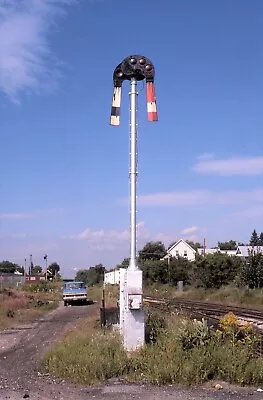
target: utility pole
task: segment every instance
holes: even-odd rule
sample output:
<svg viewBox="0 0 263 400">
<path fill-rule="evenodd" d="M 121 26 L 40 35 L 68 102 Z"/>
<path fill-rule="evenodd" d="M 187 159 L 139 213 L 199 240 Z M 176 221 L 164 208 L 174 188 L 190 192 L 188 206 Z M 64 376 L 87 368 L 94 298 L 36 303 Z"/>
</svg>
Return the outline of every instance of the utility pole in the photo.
<svg viewBox="0 0 263 400">
<path fill-rule="evenodd" d="M 30 260 L 29 273 L 30 277 L 32 275 L 33 263 L 32 258 L 32 254 L 30 256 Z"/>
<path fill-rule="evenodd" d="M 130 81 L 130 167 L 129 176 L 130 174 L 130 259 L 128 269 L 120 268 L 120 328 L 123 339 L 124 347 L 128 350 L 133 350 L 143 345 L 145 335 L 143 301 L 142 280 L 142 271 L 138 268 L 137 251 L 137 225 L 136 221 L 137 207 L 137 174 L 138 176 L 137 161 L 138 154 L 137 145 L 137 82 L 146 79 L 146 89 L 147 111 L 148 121 L 154 122 L 158 120 L 155 93 L 154 79 L 155 73 L 154 67 L 151 61 L 146 57 L 139 55 L 131 55 L 123 60 L 115 69 L 113 75 L 114 90 L 113 95 L 111 113 L 110 124 L 116 126 L 120 126 L 120 109 L 121 103 L 122 85 L 125 80 Z"/>
<path fill-rule="evenodd" d="M 45 278 L 47 281 L 47 276 L 48 262 L 48 258 L 47 254 L 45 254 L 44 259 L 46 262 L 46 267 Z"/>
<path fill-rule="evenodd" d="M 24 262 L 24 276 L 26 276 L 27 260 L 25 257 Z"/>
</svg>

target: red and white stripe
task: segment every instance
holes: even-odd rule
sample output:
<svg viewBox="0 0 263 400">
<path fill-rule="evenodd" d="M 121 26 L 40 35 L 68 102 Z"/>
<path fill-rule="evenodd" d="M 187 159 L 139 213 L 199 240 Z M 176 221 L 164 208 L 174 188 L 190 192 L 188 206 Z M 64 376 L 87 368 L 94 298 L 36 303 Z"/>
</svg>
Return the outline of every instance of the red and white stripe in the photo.
<svg viewBox="0 0 263 400">
<path fill-rule="evenodd" d="M 155 87 L 153 82 L 147 82 L 146 85 L 146 91 L 147 105 L 147 109 L 148 121 L 155 122 L 153 121 L 158 121 L 157 107 L 156 102 L 155 91 Z"/>
<path fill-rule="evenodd" d="M 114 89 L 112 103 L 111 114 L 110 121 L 110 125 L 116 126 L 120 125 L 120 112 L 121 100 L 121 96 L 122 88 L 118 86 L 117 88 L 115 85 Z"/>
</svg>

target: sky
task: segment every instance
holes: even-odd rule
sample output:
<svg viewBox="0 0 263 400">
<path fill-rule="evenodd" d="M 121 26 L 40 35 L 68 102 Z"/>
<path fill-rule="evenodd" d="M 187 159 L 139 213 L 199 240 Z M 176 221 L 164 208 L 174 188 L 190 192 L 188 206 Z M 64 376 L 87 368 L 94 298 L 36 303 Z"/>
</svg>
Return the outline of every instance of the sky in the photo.
<svg viewBox="0 0 263 400">
<path fill-rule="evenodd" d="M 141 54 L 151 58 L 156 70 L 155 83 L 159 121 L 155 124 L 147 121 L 144 83 L 138 84 L 138 249 L 151 240 L 161 240 L 167 245 L 180 238 L 206 242 L 209 247 L 226 240 L 248 241 L 253 228 L 263 232 L 263 44 L 263 0 L 133 0 L 0 0 L 0 134 L 1 146 L 0 169 L 0 257 L 21 264 L 32 254 L 34 263 L 44 265 L 43 255 L 47 254 L 49 262 L 59 262 L 63 276 L 72 277 L 78 269 L 86 268 L 101 262 L 109 269 L 129 255 L 129 110 L 128 81 L 123 86 L 120 127 L 111 127 L 109 123 L 113 87 L 112 76 L 115 67 L 130 54 Z"/>
</svg>

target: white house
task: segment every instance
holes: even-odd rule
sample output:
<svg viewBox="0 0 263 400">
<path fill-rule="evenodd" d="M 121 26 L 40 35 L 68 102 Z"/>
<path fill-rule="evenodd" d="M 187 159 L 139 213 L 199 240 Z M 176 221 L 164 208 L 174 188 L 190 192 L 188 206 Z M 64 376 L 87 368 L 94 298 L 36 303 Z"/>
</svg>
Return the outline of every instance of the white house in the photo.
<svg viewBox="0 0 263 400">
<path fill-rule="evenodd" d="M 246 258 L 247 257 L 252 253 L 255 254 L 259 253 L 263 254 L 263 246 L 238 246 L 237 251 L 236 249 L 236 254 L 237 256 Z"/>
<path fill-rule="evenodd" d="M 236 256 L 237 254 L 237 250 L 220 250 L 221 253 L 226 254 L 229 256 Z"/>
<path fill-rule="evenodd" d="M 205 255 L 212 254 L 214 254 L 218 252 L 221 253 L 226 254 L 230 256 L 235 256 L 237 252 L 237 250 L 221 250 L 218 248 L 205 248 Z M 204 249 L 202 248 L 198 248 L 197 251 L 199 255 L 204 255 Z"/>
<path fill-rule="evenodd" d="M 191 247 L 187 242 L 182 239 L 180 239 L 167 250 L 167 255 L 162 259 L 168 259 L 172 257 L 183 257 L 189 260 L 189 261 L 193 261 L 195 260 L 196 250 Z"/>
<path fill-rule="evenodd" d="M 120 270 L 112 270 L 114 271 L 105 272 L 104 277 L 104 284 L 110 284 L 114 285 L 115 284 L 119 285 L 120 283 Z"/>
<path fill-rule="evenodd" d="M 218 252 L 220 252 L 219 248 L 205 248 L 205 251 L 204 250 L 204 248 L 198 248 L 197 251 L 199 255 L 204 255 L 205 252 L 205 254 L 205 255 L 210 254 L 214 254 Z"/>
</svg>

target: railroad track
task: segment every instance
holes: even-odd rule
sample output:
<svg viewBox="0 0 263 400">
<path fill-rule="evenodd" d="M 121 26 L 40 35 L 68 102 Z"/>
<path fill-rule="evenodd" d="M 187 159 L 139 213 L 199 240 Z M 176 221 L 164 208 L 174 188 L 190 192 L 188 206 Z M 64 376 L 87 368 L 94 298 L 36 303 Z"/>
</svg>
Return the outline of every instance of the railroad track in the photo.
<svg viewBox="0 0 263 400">
<path fill-rule="evenodd" d="M 144 301 L 152 305 L 155 304 L 159 307 L 162 306 L 168 310 L 178 308 L 182 310 L 190 311 L 190 313 L 194 313 L 199 314 L 205 316 L 213 316 L 217 319 L 230 312 L 234 313 L 238 317 L 247 321 L 252 322 L 259 327 L 262 325 L 262 331 L 263 329 L 263 310 L 246 308 L 242 307 L 232 306 L 223 305 L 215 303 L 210 303 L 201 301 L 180 299 L 157 299 L 153 297 L 145 297 Z"/>
</svg>

